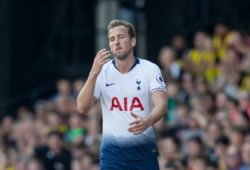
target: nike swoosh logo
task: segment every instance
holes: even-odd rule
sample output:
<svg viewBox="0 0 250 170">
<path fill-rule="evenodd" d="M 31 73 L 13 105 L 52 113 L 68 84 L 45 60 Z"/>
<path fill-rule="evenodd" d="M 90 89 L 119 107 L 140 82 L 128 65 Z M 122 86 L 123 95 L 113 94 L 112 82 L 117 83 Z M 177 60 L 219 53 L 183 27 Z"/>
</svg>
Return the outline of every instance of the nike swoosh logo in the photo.
<svg viewBox="0 0 250 170">
<path fill-rule="evenodd" d="M 114 83 L 109 83 L 111 84 L 106 83 L 106 87 L 110 86 L 116 84 Z"/>
</svg>

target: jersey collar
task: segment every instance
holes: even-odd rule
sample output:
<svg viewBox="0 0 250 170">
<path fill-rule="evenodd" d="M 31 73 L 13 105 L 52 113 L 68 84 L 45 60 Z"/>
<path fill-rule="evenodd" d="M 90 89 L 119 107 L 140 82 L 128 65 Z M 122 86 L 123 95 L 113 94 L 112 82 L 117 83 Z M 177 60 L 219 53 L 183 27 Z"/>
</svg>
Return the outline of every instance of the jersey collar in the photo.
<svg viewBox="0 0 250 170">
<path fill-rule="evenodd" d="M 140 64 L 140 62 L 139 58 L 135 57 L 135 61 L 133 65 L 130 69 L 130 71 L 138 64 Z M 112 63 L 117 70 L 118 70 L 115 64 L 115 58 L 114 60 L 113 58 Z"/>
</svg>

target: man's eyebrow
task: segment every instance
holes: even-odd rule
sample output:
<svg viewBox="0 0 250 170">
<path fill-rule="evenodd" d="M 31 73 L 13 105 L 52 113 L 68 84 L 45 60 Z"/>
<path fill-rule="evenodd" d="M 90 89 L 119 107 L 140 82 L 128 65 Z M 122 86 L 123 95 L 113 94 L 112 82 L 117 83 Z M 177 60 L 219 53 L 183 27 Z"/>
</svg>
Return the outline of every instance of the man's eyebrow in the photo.
<svg viewBox="0 0 250 170">
<path fill-rule="evenodd" d="M 120 36 L 124 36 L 126 34 L 116 34 L 118 35 L 113 35 L 109 37 L 109 39 L 115 37 Z"/>
</svg>

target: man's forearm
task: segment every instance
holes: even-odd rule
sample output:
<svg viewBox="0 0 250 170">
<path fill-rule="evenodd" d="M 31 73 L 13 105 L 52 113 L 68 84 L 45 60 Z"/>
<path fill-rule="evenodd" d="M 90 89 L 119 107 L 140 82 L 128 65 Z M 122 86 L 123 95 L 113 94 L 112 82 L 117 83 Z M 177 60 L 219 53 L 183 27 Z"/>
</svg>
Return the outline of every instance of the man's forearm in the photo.
<svg viewBox="0 0 250 170">
<path fill-rule="evenodd" d="M 86 82 L 84 86 L 81 90 L 77 98 L 77 108 L 80 113 L 86 113 L 94 103 L 95 102 L 94 91 L 96 81 L 97 77 L 97 74 L 91 71 Z"/>
<path fill-rule="evenodd" d="M 149 115 L 147 117 L 149 124 L 152 125 L 156 123 L 158 121 L 166 114 L 167 110 L 167 108 L 166 101 L 162 101 L 161 103 L 157 103 L 157 104 L 153 109 Z"/>
<path fill-rule="evenodd" d="M 159 91 L 152 94 L 152 96 L 153 108 L 151 112 L 150 113 L 147 118 L 150 124 L 151 125 L 152 125 L 161 119 L 167 111 L 167 93 L 164 91 Z"/>
</svg>

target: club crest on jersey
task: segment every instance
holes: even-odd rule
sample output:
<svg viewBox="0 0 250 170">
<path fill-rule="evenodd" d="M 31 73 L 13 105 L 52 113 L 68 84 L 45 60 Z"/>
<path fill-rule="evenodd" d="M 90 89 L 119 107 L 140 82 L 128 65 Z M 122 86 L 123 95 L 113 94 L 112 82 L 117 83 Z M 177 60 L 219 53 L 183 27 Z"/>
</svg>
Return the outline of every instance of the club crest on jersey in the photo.
<svg viewBox="0 0 250 170">
<path fill-rule="evenodd" d="M 164 80 L 160 72 L 156 77 L 156 79 L 158 83 L 163 85 L 164 84 Z"/>
<path fill-rule="evenodd" d="M 144 108 L 139 98 L 137 97 L 133 97 L 131 101 L 132 102 L 129 102 L 128 97 L 124 97 L 124 98 L 119 100 L 118 97 L 112 97 L 110 111 L 114 111 L 112 110 L 117 109 L 120 111 L 134 111 L 132 110 L 137 109 L 144 110 Z"/>
<path fill-rule="evenodd" d="M 138 92 L 140 89 L 141 91 L 140 83 L 141 85 L 141 81 L 137 79 L 136 81 L 137 87 Z"/>
</svg>

